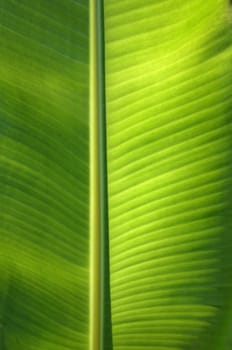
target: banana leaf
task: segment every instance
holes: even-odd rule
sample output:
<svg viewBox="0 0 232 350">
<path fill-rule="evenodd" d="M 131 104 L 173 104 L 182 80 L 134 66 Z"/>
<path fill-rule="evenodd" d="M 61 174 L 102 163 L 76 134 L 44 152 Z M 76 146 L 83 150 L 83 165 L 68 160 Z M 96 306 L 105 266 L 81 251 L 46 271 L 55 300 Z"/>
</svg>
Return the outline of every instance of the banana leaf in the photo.
<svg viewBox="0 0 232 350">
<path fill-rule="evenodd" d="M 147 0 L 143 3 L 137 0 L 20 0 L 0 0 L 0 92 L 0 346 L 1 350 L 146 350 L 230 350 L 232 345 L 232 320 L 231 171 L 232 80 L 231 3 L 226 0 Z"/>
</svg>

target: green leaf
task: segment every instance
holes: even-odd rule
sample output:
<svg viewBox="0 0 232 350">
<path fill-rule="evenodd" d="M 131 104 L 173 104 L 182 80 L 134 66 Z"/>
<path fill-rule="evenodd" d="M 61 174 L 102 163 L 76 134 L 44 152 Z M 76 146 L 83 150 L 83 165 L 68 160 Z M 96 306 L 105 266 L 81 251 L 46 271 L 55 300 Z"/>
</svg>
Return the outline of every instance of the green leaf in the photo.
<svg viewBox="0 0 232 350">
<path fill-rule="evenodd" d="M 232 92 L 231 6 L 227 0 L 147 0 L 143 3 L 137 0 L 34 0 L 0 0 L 0 94 L 0 350 L 146 350 L 230 350 L 232 321 L 231 254 L 231 128 Z"/>
<path fill-rule="evenodd" d="M 105 1 L 106 79 L 109 203 L 110 265 L 113 344 L 116 350 L 139 349 L 176 350 L 199 349 L 222 350 L 231 348 L 226 344 L 231 330 L 231 282 L 231 199 L 231 112 L 232 108 L 231 87 L 232 52 L 231 45 L 231 28 L 228 3 L 224 0 L 152 1 L 141 2 L 137 0 Z"/>
<path fill-rule="evenodd" d="M 88 112 L 88 21 L 88 5 L 86 1 L 60 0 L 49 1 L 11 0 L 2 0 L 0 6 L 1 49 L 0 66 L 0 89 L 1 93 L 0 112 L 0 172 L 1 176 L 0 187 L 1 218 L 0 237 L 1 244 L 0 255 L 0 290 L 1 324 L 0 345 L 2 350 L 43 350 L 88 349 L 89 289 L 89 224 L 88 220 L 89 194 L 88 135 L 89 131 Z"/>
</svg>

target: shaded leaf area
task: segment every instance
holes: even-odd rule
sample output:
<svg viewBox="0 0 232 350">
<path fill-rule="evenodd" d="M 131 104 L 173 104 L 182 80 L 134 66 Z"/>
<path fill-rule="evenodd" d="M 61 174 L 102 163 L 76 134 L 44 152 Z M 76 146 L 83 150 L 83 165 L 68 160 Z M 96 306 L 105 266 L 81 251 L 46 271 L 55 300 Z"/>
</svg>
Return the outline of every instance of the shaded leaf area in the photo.
<svg viewBox="0 0 232 350">
<path fill-rule="evenodd" d="M 231 22 L 229 18 L 228 2 L 223 0 L 189 1 L 163 0 L 158 1 L 148 0 L 145 4 L 135 0 L 105 1 L 106 55 L 106 90 L 108 159 L 110 259 L 113 345 L 116 350 L 139 349 L 173 350 L 202 349 L 229 349 L 231 326 L 231 162 L 232 73 Z"/>
<path fill-rule="evenodd" d="M 86 1 L 80 0 L 31 1 L 1 0 L 0 5 L 0 39 L 1 43 L 0 66 L 0 212 L 1 219 L 0 236 L 0 294 L 1 350 L 49 350 L 88 349 L 88 293 L 89 288 L 88 253 L 89 240 L 88 229 L 88 174 L 89 170 L 88 159 L 88 5 Z"/>
</svg>

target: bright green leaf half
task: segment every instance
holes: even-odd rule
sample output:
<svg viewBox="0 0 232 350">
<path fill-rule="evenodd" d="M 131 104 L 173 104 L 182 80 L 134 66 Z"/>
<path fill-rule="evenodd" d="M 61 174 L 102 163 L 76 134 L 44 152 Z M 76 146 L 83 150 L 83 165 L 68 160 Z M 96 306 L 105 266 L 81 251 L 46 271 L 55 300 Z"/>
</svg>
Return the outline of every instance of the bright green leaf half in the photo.
<svg viewBox="0 0 232 350">
<path fill-rule="evenodd" d="M 229 309 L 231 302 L 231 218 L 231 170 L 232 64 L 231 29 L 231 11 L 227 0 L 146 0 L 105 0 L 107 134 L 108 150 L 110 262 L 113 346 L 115 350 L 141 350 L 145 349 L 160 350 L 230 350 L 232 345 L 230 341 L 232 325 Z"/>
</svg>

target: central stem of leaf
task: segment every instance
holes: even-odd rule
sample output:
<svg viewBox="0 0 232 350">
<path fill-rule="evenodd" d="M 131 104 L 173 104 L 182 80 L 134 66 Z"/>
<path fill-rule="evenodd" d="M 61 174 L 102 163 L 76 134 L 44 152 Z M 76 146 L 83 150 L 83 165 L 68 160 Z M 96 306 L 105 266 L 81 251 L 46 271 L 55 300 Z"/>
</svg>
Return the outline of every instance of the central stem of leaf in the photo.
<svg viewBox="0 0 232 350">
<path fill-rule="evenodd" d="M 105 91 L 105 68 L 104 45 L 104 15 L 103 0 L 90 0 L 90 198 L 90 292 L 90 350 L 112 350 L 111 304 L 110 303 L 110 284 L 109 261 L 108 211 L 107 170 L 106 130 Z"/>
</svg>

